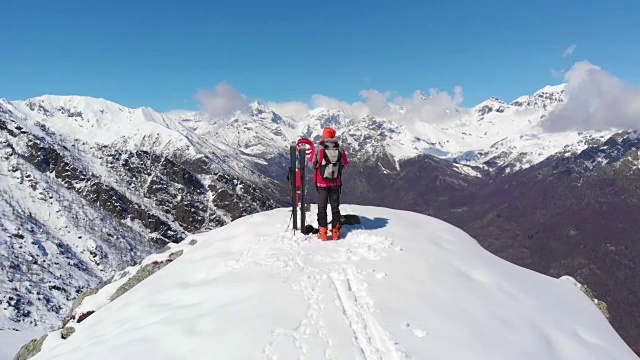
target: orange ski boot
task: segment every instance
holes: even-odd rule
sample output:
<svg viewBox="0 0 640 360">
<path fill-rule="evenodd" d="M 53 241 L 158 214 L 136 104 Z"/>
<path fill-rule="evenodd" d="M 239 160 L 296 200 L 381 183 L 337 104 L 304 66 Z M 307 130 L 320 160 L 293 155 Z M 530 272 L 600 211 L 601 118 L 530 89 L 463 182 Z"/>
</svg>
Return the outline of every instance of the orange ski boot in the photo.
<svg viewBox="0 0 640 360">
<path fill-rule="evenodd" d="M 327 241 L 328 239 L 328 228 L 326 227 L 320 227 L 319 230 L 317 237 L 321 240 L 323 241 Z"/>
<path fill-rule="evenodd" d="M 339 238 L 339 234 L 340 224 L 339 224 L 334 227 L 332 227 L 332 240 L 338 240 Z"/>
</svg>

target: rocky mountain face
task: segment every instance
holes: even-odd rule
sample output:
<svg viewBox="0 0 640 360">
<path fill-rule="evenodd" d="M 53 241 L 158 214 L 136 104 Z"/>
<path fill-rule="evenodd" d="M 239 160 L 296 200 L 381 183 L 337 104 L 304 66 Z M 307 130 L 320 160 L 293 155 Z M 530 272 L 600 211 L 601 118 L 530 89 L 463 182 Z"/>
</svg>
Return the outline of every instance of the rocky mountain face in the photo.
<svg viewBox="0 0 640 360">
<path fill-rule="evenodd" d="M 191 233 L 220 226 L 245 215 L 276 207 L 277 203 L 267 179 L 261 183 L 232 169 L 225 171 L 216 159 L 227 155 L 209 152 L 205 155 L 194 149 L 131 148 L 121 144 L 133 142 L 125 136 L 111 143 L 92 142 L 76 137 L 46 121 L 58 117 L 91 122 L 91 116 L 79 108 L 53 107 L 46 103 L 31 101 L 25 106 L 36 114 L 24 112 L 9 102 L 0 103 L 0 261 L 1 271 L 0 300 L 4 311 L 0 317 L 0 326 L 5 329 L 45 328 L 60 321 L 73 300 L 81 293 L 119 270 L 137 263 L 141 258 L 159 250 L 169 242 L 178 243 Z M 163 142 L 162 135 L 155 140 Z"/>
</svg>

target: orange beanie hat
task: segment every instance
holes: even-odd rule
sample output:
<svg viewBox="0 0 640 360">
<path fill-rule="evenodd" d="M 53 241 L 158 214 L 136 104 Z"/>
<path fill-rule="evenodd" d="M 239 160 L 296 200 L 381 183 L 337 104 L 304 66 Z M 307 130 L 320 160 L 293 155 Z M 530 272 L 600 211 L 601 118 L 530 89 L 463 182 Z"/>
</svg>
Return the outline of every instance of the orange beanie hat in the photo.
<svg viewBox="0 0 640 360">
<path fill-rule="evenodd" d="M 327 127 L 323 129 L 322 137 L 325 138 L 335 138 L 336 134 L 336 131 L 330 127 Z"/>
</svg>

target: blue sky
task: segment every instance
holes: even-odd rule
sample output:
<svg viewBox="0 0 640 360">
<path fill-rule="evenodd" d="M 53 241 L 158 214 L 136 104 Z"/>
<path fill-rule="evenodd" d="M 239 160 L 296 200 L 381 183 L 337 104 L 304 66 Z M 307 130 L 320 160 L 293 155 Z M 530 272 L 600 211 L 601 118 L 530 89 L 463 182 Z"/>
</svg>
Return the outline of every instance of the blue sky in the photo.
<svg viewBox="0 0 640 360">
<path fill-rule="evenodd" d="M 576 61 L 587 60 L 631 84 L 640 84 L 640 23 L 640 1 L 502 1 L 332 1 L 174 1 L 140 2 L 116 0 L 95 2 L 79 1 L 28 1 L 4 0 L 0 15 L 0 98 L 23 99 L 44 94 L 85 95 L 105 98 L 131 107 L 150 106 L 161 111 L 180 108 L 198 108 L 197 89 L 213 89 L 220 81 L 226 81 L 252 100 L 309 102 L 313 94 L 320 94 L 351 102 L 361 100 L 359 92 L 364 89 L 388 90 L 399 96 L 410 96 L 414 90 L 436 88 L 452 93 L 455 86 L 463 86 L 464 105 L 471 106 L 490 96 L 509 100 L 563 80 L 551 71 L 568 70 Z M 576 50 L 569 56 L 562 55 L 573 44 Z"/>
</svg>

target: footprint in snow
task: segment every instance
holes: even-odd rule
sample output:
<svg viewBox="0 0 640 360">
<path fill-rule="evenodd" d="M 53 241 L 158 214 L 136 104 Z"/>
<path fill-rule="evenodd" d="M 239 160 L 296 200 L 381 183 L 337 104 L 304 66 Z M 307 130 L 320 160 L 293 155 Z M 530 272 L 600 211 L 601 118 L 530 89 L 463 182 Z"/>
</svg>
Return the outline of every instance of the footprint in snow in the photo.
<svg viewBox="0 0 640 360">
<path fill-rule="evenodd" d="M 429 334 L 425 331 L 405 321 L 404 324 L 404 328 L 412 331 L 415 336 L 420 338 L 424 337 Z"/>
<path fill-rule="evenodd" d="M 427 334 L 427 332 L 423 330 L 415 328 L 415 329 L 412 330 L 415 336 L 421 338 L 426 336 Z"/>
<path fill-rule="evenodd" d="M 375 270 L 371 270 L 371 271 L 377 279 L 382 279 L 388 275 L 384 272 L 378 272 Z"/>
</svg>

